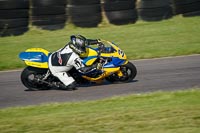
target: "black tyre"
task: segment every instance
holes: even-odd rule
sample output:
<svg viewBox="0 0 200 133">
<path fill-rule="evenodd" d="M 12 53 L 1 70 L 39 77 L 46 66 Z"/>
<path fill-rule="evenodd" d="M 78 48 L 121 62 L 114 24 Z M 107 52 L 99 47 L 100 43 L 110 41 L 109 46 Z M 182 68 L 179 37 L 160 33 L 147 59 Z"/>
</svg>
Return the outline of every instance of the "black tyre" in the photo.
<svg viewBox="0 0 200 133">
<path fill-rule="evenodd" d="M 71 21 L 75 26 L 82 27 L 97 27 L 100 22 L 101 24 L 102 16 L 101 12 L 101 8 L 100 4 L 96 4 L 98 5 L 86 5 L 70 6 L 68 7 L 69 11 L 69 15 L 71 19 Z"/>
<path fill-rule="evenodd" d="M 63 24 L 59 24 L 45 25 L 41 25 L 37 27 L 44 30 L 48 30 L 52 31 L 62 29 L 65 27 L 65 24 L 61 23 Z"/>
<path fill-rule="evenodd" d="M 66 6 L 67 0 L 32 0 L 31 15 L 31 16 L 30 20 L 32 25 L 45 30 L 56 30 L 63 29 L 67 20 L 66 13 Z"/>
<path fill-rule="evenodd" d="M 32 9 L 32 16 L 36 16 L 47 15 L 54 15 L 61 14 L 65 14 L 65 6 L 48 6 L 44 7 L 32 7 L 31 11 Z"/>
<path fill-rule="evenodd" d="M 32 6 L 61 6 L 66 4 L 67 2 L 67 0 L 32 0 Z"/>
<path fill-rule="evenodd" d="M 0 29 L 17 28 L 15 27 L 28 27 L 28 18 L 19 18 L 17 19 L 0 19 Z"/>
<path fill-rule="evenodd" d="M 129 63 L 123 66 L 121 66 L 121 70 L 123 74 L 123 77 L 121 78 L 120 79 L 121 82 L 129 82 L 133 80 L 137 74 L 137 70 L 135 66 L 135 65 L 130 62 L 127 62 Z"/>
<path fill-rule="evenodd" d="M 73 22 L 74 25 L 78 27 L 82 27 L 87 28 L 97 27 L 99 23 L 100 22 Z"/>
<path fill-rule="evenodd" d="M 148 8 L 152 8 L 163 7 L 171 5 L 170 4 L 170 0 L 142 0 L 138 1 L 138 5 L 137 3 L 138 8 L 146 8 L 144 9 Z"/>
<path fill-rule="evenodd" d="M 28 90 L 43 90 L 44 88 L 43 84 L 39 84 L 36 80 L 35 82 L 36 78 L 39 78 L 37 77 L 41 76 L 47 72 L 47 69 L 43 69 L 30 67 L 27 67 L 22 71 L 21 76 L 21 80 L 24 86 L 28 88 Z"/>
<path fill-rule="evenodd" d="M 77 6 L 70 6 L 68 7 L 69 13 L 70 16 L 83 15 L 87 15 L 88 16 L 92 14 L 99 13 L 101 12 L 101 5 L 99 4 L 97 5 L 85 5 L 79 6 L 81 5 Z"/>
<path fill-rule="evenodd" d="M 29 19 L 29 0 L 0 0 L 0 37 L 16 35 L 20 35 L 26 32 L 29 28 L 28 29 Z"/>
<path fill-rule="evenodd" d="M 56 30 L 63 29 L 65 27 L 65 23 L 67 20 L 67 18 L 65 14 L 61 14 L 57 15 L 47 15 L 35 16 L 31 16 L 31 24 L 34 26 L 36 26 L 42 29 L 49 30 Z"/>
<path fill-rule="evenodd" d="M 48 15 L 46 16 L 32 16 L 31 19 L 33 25 L 38 25 L 36 26 L 45 25 L 51 25 L 60 24 L 64 24 L 66 20 L 66 19 L 65 15 Z"/>
<path fill-rule="evenodd" d="M 177 5 L 183 5 L 193 3 L 200 1 L 200 0 L 173 0 L 174 4 Z"/>
<path fill-rule="evenodd" d="M 183 14 L 183 17 L 189 17 L 200 16 L 200 9 L 199 11 L 191 12 Z"/>
<path fill-rule="evenodd" d="M 29 7 L 29 0 L 0 0 L 0 9 L 28 9 Z"/>
<path fill-rule="evenodd" d="M 28 18 L 29 14 L 29 10 L 27 9 L 14 9 L 10 10 L 0 10 L 0 18 L 3 19 L 7 19 L 22 18 Z"/>
<path fill-rule="evenodd" d="M 68 4 L 71 5 L 89 5 L 100 4 L 101 0 L 68 0 Z"/>
<path fill-rule="evenodd" d="M 103 7 L 106 12 L 109 11 L 116 11 L 125 10 L 134 9 L 135 7 L 135 3 L 132 1 L 117 1 L 115 2 L 111 2 L 105 3 L 104 2 Z"/>
<path fill-rule="evenodd" d="M 138 9 L 138 14 L 141 19 L 147 21 L 157 21 L 170 18 L 173 16 L 173 12 L 171 7 L 169 6 L 165 7 L 155 8 Z"/>
<path fill-rule="evenodd" d="M 199 11 L 200 9 L 200 1 L 196 2 L 183 5 L 176 5 L 175 8 L 175 13 L 178 14 L 186 13 Z"/>
<path fill-rule="evenodd" d="M 103 3 L 116 2 L 127 1 L 131 1 L 136 2 L 138 0 L 102 0 L 105 2 Z"/>
<path fill-rule="evenodd" d="M 30 29 L 27 27 L 16 27 L 18 28 L 13 28 L 9 29 L 5 28 L 4 29 L 0 29 L 0 37 L 10 36 L 14 36 L 21 35 L 28 31 Z"/>
<path fill-rule="evenodd" d="M 132 23 L 135 23 L 136 22 L 138 18 L 137 11 L 134 9 L 130 9 L 132 10 L 125 10 L 117 11 L 105 12 L 108 19 L 111 24 L 120 25 Z"/>
<path fill-rule="evenodd" d="M 172 11 L 171 7 L 167 6 L 167 7 L 154 8 L 150 9 L 139 9 L 138 12 L 141 16 L 150 17 L 164 17 L 164 19 L 166 15 L 167 16 L 171 14 L 172 12 Z"/>
<path fill-rule="evenodd" d="M 136 76 L 137 74 L 137 70 L 135 66 L 135 65 L 130 62 L 129 62 L 125 65 L 121 66 L 121 68 L 120 68 L 123 74 L 123 75 L 122 77 L 118 77 L 117 74 L 114 74 L 106 78 L 107 81 L 112 82 L 122 82 L 124 83 L 132 81 Z"/>
</svg>

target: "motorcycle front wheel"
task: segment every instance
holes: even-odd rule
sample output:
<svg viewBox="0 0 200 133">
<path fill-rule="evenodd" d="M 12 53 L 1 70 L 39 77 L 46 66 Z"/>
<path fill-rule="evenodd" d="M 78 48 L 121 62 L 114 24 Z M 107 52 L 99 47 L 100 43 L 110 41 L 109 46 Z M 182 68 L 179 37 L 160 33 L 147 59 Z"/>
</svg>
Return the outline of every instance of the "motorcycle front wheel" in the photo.
<svg viewBox="0 0 200 133">
<path fill-rule="evenodd" d="M 124 83 L 132 81 L 136 76 L 137 74 L 137 70 L 134 64 L 130 62 L 128 62 L 128 63 L 120 67 L 120 69 L 123 74 L 123 75 L 124 76 L 120 77 L 116 74 L 110 75 L 110 76 L 106 78 L 106 80 L 113 83 L 114 82 L 124 82 Z"/>
<path fill-rule="evenodd" d="M 47 70 L 45 69 L 36 68 L 32 67 L 27 67 L 22 71 L 21 76 L 21 80 L 23 84 L 27 89 L 28 87 L 28 90 L 42 90 L 44 89 L 44 85 L 43 84 L 39 84 L 36 79 L 37 79 L 45 74 L 46 74 Z"/>
</svg>

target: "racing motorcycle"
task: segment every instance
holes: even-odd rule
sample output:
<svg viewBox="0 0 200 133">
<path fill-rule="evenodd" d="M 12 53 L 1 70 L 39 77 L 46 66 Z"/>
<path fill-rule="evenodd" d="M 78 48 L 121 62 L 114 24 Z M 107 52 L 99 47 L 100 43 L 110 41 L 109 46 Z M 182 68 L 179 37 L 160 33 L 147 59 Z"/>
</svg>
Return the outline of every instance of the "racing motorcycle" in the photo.
<svg viewBox="0 0 200 133">
<path fill-rule="evenodd" d="M 119 82 L 123 83 L 132 81 L 135 77 L 137 73 L 137 70 L 134 64 L 128 61 L 126 54 L 115 44 L 112 42 L 104 40 L 101 40 L 101 45 L 96 46 L 87 46 L 86 53 L 81 55 L 83 62 L 87 67 L 96 63 L 102 63 L 102 70 L 95 70 L 85 74 L 79 73 L 74 67 L 68 72 L 76 81 L 76 83 L 80 85 L 85 84 L 98 83 L 106 80 L 111 83 Z M 25 51 L 19 54 L 19 58 L 24 61 L 27 66 L 21 73 L 21 80 L 24 86 L 30 90 L 36 90 L 57 89 L 61 89 L 55 84 L 62 84 L 59 79 L 52 75 L 48 67 L 48 59 L 51 54 L 50 52 L 42 48 L 30 48 Z"/>
</svg>

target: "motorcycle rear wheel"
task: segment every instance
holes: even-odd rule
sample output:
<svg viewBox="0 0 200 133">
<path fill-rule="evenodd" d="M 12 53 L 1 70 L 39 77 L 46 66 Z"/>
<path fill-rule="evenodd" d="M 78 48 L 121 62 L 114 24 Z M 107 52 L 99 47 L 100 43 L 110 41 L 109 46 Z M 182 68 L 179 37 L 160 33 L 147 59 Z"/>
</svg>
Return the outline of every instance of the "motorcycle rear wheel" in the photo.
<svg viewBox="0 0 200 133">
<path fill-rule="evenodd" d="M 120 77 L 116 74 L 110 75 L 110 76 L 106 78 L 106 80 L 112 83 L 115 82 L 120 82 L 125 83 L 130 82 L 135 78 L 137 74 L 137 70 L 134 64 L 130 62 L 128 62 L 128 63 L 120 67 L 120 69 L 123 74 L 123 75 L 124 76 Z"/>
<path fill-rule="evenodd" d="M 29 91 L 39 90 L 43 90 L 46 89 L 43 84 L 39 84 L 39 82 L 35 81 L 36 77 L 36 76 L 40 76 L 46 73 L 48 71 L 45 69 L 43 69 L 31 67 L 27 67 L 22 71 L 21 76 L 21 80 L 23 84 L 26 88 L 28 88 Z"/>
</svg>

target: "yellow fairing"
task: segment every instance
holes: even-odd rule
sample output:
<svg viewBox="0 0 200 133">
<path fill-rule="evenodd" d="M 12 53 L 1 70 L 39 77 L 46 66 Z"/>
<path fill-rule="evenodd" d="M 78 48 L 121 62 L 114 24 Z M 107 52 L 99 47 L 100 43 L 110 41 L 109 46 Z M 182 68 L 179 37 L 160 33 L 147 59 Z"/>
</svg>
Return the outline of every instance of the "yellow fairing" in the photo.
<svg viewBox="0 0 200 133">
<path fill-rule="evenodd" d="M 112 46 L 116 51 L 112 53 L 101 53 L 101 56 L 106 57 L 118 57 L 118 58 L 123 60 L 127 60 L 127 57 L 125 53 L 118 47 L 112 43 L 108 41 L 103 40 L 105 41 L 103 42 L 105 42 Z"/>
<path fill-rule="evenodd" d="M 29 66 L 40 68 L 48 68 L 48 63 L 47 62 L 43 63 L 37 62 L 25 61 L 25 63 L 28 67 Z"/>
<path fill-rule="evenodd" d="M 103 42 L 108 44 L 112 46 L 111 47 L 115 50 L 113 52 L 107 53 L 101 53 L 100 57 L 114 57 L 118 58 L 125 61 L 124 62 L 122 65 L 127 64 L 128 62 L 127 57 L 123 51 L 118 47 L 114 44 L 108 41 L 102 40 Z M 110 68 L 103 68 L 103 73 L 97 77 L 96 78 L 92 78 L 87 76 L 81 76 L 84 78 L 91 81 L 98 82 L 114 73 L 116 73 L 119 77 L 123 76 L 123 74 L 120 69 L 120 67 L 114 67 Z M 88 53 L 84 56 L 81 57 L 85 58 L 84 57 L 92 56 L 90 57 L 99 55 L 97 53 L 97 52 L 91 49 L 88 49 L 90 50 L 86 52 L 89 52 L 89 54 Z M 95 57 L 95 60 L 91 59 L 91 62 L 89 59 L 89 64 L 92 64 L 96 59 Z M 90 52 L 93 52 L 92 55 Z"/>
<path fill-rule="evenodd" d="M 85 65 L 89 66 L 93 64 L 95 62 L 97 58 L 96 58 L 98 54 L 95 50 L 90 48 L 86 48 L 86 53 L 79 56 L 82 58 L 88 58 L 87 62 L 85 62 Z"/>
<path fill-rule="evenodd" d="M 27 61 L 28 60 L 24 61 L 26 65 L 39 68 L 48 68 L 48 62 L 37 62 Z M 41 52 L 45 54 L 47 57 L 49 53 L 50 52 L 46 50 L 41 48 L 31 48 L 29 49 L 28 49 L 24 52 Z"/>
<path fill-rule="evenodd" d="M 91 56 L 97 56 L 98 54 L 95 50 L 90 48 L 86 48 L 86 53 L 80 55 L 81 58 L 83 58 Z"/>
<path fill-rule="evenodd" d="M 103 69 L 104 73 L 102 73 L 99 77 L 95 78 L 88 77 L 86 76 L 81 76 L 84 78 L 91 81 L 98 82 L 100 80 L 104 79 L 104 78 L 109 76 L 110 75 L 114 73 L 117 73 L 119 77 L 124 75 L 122 73 L 120 70 L 120 67 L 116 67 L 118 68 L 105 68 Z"/>
</svg>

